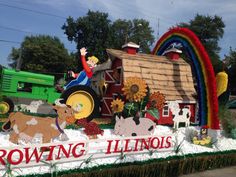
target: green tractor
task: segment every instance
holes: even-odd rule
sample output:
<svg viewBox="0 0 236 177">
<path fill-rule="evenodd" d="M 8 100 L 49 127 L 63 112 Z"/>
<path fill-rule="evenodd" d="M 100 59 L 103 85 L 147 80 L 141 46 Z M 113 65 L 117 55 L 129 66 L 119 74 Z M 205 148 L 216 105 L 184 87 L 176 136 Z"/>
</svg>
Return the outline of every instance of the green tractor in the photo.
<svg viewBox="0 0 236 177">
<path fill-rule="evenodd" d="M 14 111 L 14 104 L 13 100 L 16 98 L 23 98 L 33 100 L 43 100 L 50 104 L 55 102 L 54 101 L 59 98 L 62 98 L 66 104 L 71 106 L 77 109 L 78 113 L 74 114 L 77 119 L 86 118 L 90 120 L 95 116 L 97 116 L 99 111 L 99 100 L 94 90 L 88 86 L 82 85 L 76 85 L 69 88 L 61 92 L 55 87 L 55 77 L 50 75 L 40 74 L 22 71 L 17 71 L 13 69 L 8 69 L 1 66 L 0 69 L 0 91 L 2 98 L 0 102 L 0 114 L 6 114 Z"/>
</svg>

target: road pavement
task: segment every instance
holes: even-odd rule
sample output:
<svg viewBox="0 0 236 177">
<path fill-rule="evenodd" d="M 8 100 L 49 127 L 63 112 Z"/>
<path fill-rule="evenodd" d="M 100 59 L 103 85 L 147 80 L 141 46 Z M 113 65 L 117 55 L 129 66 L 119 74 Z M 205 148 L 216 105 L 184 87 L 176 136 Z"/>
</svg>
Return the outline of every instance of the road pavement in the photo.
<svg viewBox="0 0 236 177">
<path fill-rule="evenodd" d="M 219 169 L 209 170 L 202 172 L 195 173 L 193 174 L 182 175 L 179 177 L 236 177 L 236 166 L 232 166 L 232 167 L 221 168 Z"/>
</svg>

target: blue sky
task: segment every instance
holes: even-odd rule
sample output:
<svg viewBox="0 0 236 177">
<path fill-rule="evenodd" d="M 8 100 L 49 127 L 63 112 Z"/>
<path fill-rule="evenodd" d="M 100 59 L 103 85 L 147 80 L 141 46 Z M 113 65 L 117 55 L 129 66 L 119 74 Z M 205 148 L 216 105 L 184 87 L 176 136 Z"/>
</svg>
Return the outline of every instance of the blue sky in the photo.
<svg viewBox="0 0 236 177">
<path fill-rule="evenodd" d="M 236 0 L 151 0 L 81 0 L 0 0 L 0 64 L 6 66 L 8 62 L 7 59 L 12 47 L 19 47 L 25 36 L 29 35 L 46 34 L 59 37 L 69 51 L 75 51 L 76 49 L 75 44 L 68 41 L 60 27 L 65 23 L 67 17 L 71 16 L 75 18 L 86 15 L 88 10 L 107 12 L 109 14 L 109 18 L 113 21 L 119 18 L 124 19 L 143 18 L 149 21 L 151 26 L 155 32 L 154 34 L 157 41 L 157 35 L 158 17 L 160 26 L 159 31 L 160 35 L 166 32 L 168 28 L 180 22 L 188 22 L 191 18 L 192 20 L 197 13 L 204 15 L 217 15 L 221 16 L 226 25 L 224 37 L 220 42 L 220 46 L 222 49 L 220 54 L 223 59 L 224 54 L 228 54 L 230 46 L 234 49 L 236 48 Z M 4 42 L 1 40 L 10 41 L 12 42 Z"/>
</svg>

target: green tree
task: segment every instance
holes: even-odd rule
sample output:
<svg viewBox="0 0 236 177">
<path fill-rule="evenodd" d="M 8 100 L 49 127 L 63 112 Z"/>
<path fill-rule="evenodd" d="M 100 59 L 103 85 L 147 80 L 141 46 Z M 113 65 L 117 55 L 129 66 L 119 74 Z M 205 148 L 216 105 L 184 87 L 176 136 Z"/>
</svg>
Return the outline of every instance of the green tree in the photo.
<svg viewBox="0 0 236 177">
<path fill-rule="evenodd" d="M 229 81 L 229 86 L 231 91 L 235 96 L 236 94 L 236 48 L 234 51 L 230 46 L 230 51 L 228 55 L 226 55 L 224 60 L 225 64 L 226 65 L 228 69 Z"/>
<path fill-rule="evenodd" d="M 193 20 L 191 20 L 187 23 L 181 23 L 176 26 L 183 27 L 184 27 L 188 28 L 194 32 L 199 38 L 206 49 L 211 60 L 214 68 L 217 73 L 219 69 L 221 64 L 220 59 L 219 53 L 221 48 L 219 46 L 219 40 L 223 37 L 225 24 L 224 23 L 221 17 L 217 16 L 218 15 L 213 16 L 209 16 L 209 15 L 206 16 L 197 14 Z"/>
<path fill-rule="evenodd" d="M 62 27 L 62 28 L 67 36 L 69 41 L 75 41 L 77 45 L 78 50 L 83 47 L 87 47 L 88 55 L 94 55 L 99 58 L 100 61 L 102 62 L 106 60 L 106 52 L 105 50 L 108 45 L 109 47 L 110 27 L 110 21 L 108 18 L 108 14 L 99 12 L 88 11 L 87 15 L 83 17 L 80 17 L 76 20 L 71 17 L 67 18 L 66 22 Z"/>
<path fill-rule="evenodd" d="M 52 73 L 61 73 L 66 71 L 71 68 L 75 65 L 75 58 L 69 55 L 67 50 L 57 37 L 53 37 L 45 35 L 40 35 L 38 36 L 29 36 L 25 38 L 21 45 L 21 48 L 12 48 L 11 54 L 9 56 L 9 60 L 13 62 L 9 65 L 14 68 L 15 68 L 20 54 L 21 53 L 22 62 L 21 69 L 23 70 L 35 72 Z"/>
<path fill-rule="evenodd" d="M 130 42 L 131 41 L 135 43 L 140 45 L 140 51 L 146 53 L 150 53 L 150 46 L 153 44 L 154 40 L 153 31 L 150 26 L 149 22 L 143 19 L 139 19 L 127 20 L 117 19 L 112 25 L 112 34 L 113 34 L 111 46 L 117 49 L 121 49 L 122 45 L 126 42 Z"/>
<path fill-rule="evenodd" d="M 74 41 L 77 45 L 78 50 L 83 47 L 87 48 L 89 55 L 94 55 L 99 58 L 101 62 L 104 62 L 107 58 L 106 52 L 106 48 L 110 48 L 121 49 L 121 47 L 125 42 L 127 36 L 127 42 L 131 41 L 141 45 L 140 49 L 144 52 L 150 52 L 150 47 L 154 40 L 152 33 L 153 32 L 150 26 L 148 21 L 141 19 L 127 20 L 123 20 L 119 19 L 112 23 L 108 18 L 108 14 L 107 13 L 88 11 L 87 15 L 83 17 L 79 17 L 78 19 L 74 19 L 71 17 L 67 18 L 66 23 L 62 27 L 62 28 L 67 36 L 69 41 Z"/>
</svg>

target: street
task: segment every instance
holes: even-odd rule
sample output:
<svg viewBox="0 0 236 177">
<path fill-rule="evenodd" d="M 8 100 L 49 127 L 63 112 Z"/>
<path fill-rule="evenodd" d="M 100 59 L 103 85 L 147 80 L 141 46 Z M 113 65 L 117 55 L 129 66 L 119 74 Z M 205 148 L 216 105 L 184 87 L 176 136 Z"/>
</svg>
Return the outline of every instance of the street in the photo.
<svg viewBox="0 0 236 177">
<path fill-rule="evenodd" d="M 236 166 L 231 166 L 233 167 L 229 167 L 212 170 L 208 170 L 203 172 L 194 173 L 194 174 L 181 175 L 180 177 L 235 177 L 236 175 Z"/>
</svg>

